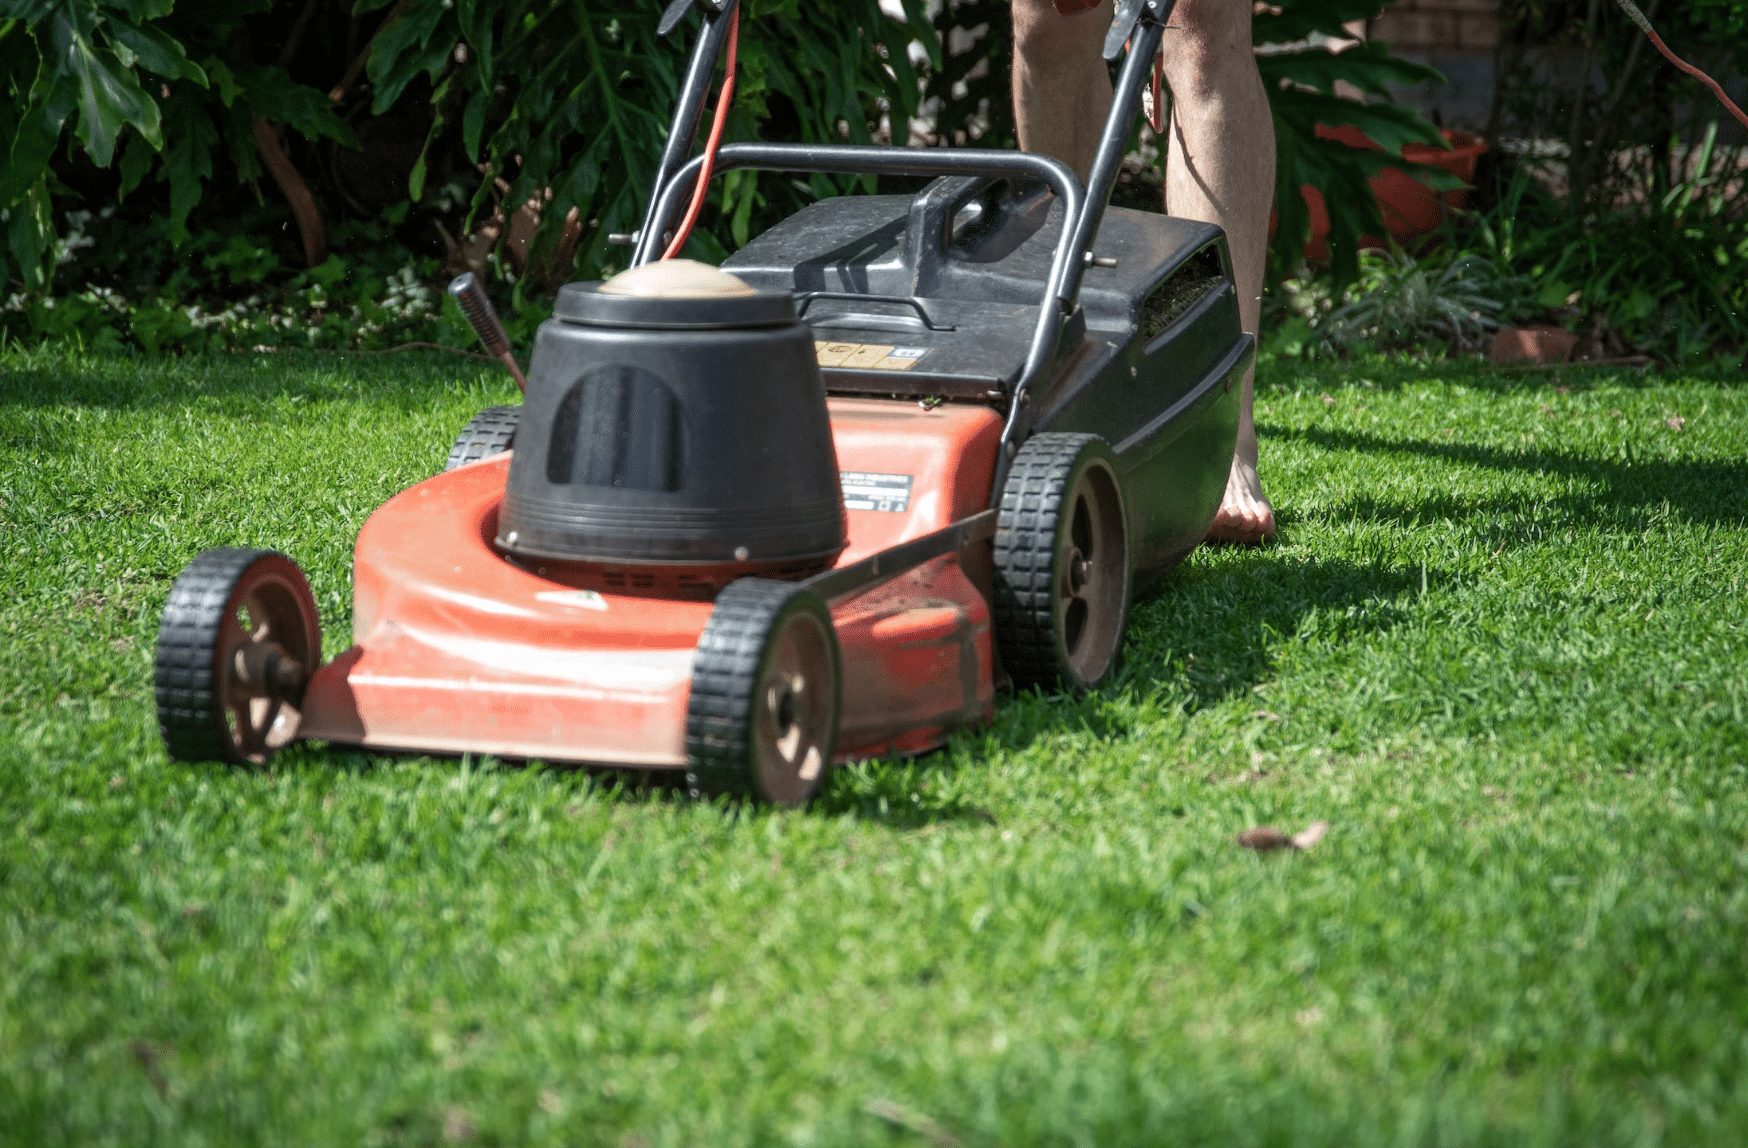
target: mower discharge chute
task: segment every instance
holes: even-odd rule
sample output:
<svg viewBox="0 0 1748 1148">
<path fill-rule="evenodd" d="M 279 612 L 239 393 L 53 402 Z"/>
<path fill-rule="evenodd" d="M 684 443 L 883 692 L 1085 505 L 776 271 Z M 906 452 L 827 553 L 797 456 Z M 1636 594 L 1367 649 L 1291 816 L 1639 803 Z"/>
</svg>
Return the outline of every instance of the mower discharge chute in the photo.
<svg viewBox="0 0 1748 1148">
<path fill-rule="evenodd" d="M 445 472 L 403 491 L 371 515 L 356 541 L 354 647 L 324 665 L 309 586 L 291 560 L 269 551 L 208 550 L 178 579 L 164 613 L 155 666 L 160 725 L 172 758 L 260 762 L 296 738 L 376 748 L 684 771 L 694 793 L 745 793 L 786 805 L 806 802 L 834 761 L 926 751 L 990 715 L 997 682 L 1081 691 L 1107 679 L 1121 646 L 1130 602 L 1202 541 L 1219 505 L 1235 441 L 1238 386 L 1254 348 L 1241 326 L 1224 237 L 1214 226 L 1106 206 L 1171 6 L 1168 0 L 1123 0 L 1109 43 L 1124 64 L 1088 188 L 1055 159 L 997 150 L 729 143 L 688 160 L 711 78 L 737 18 L 737 0 L 679 1 L 664 21 L 699 7 L 703 24 L 630 270 L 606 282 L 567 285 L 536 339 L 523 406 L 483 410 L 458 437 Z M 739 169 L 936 177 L 917 194 L 826 198 L 778 224 L 715 268 L 662 258 L 702 173 Z M 494 353 L 516 367 L 482 295 L 462 284 L 457 294 Z"/>
</svg>

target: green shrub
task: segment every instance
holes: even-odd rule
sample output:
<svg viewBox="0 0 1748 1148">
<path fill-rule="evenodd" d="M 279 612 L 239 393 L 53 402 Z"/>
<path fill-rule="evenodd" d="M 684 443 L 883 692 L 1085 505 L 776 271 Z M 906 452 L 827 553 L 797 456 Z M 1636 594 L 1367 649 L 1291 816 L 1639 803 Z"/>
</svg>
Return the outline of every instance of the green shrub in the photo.
<svg viewBox="0 0 1748 1148">
<path fill-rule="evenodd" d="M 1279 221 L 1270 260 L 1278 277 L 1299 268 L 1311 221 L 1299 191 L 1306 185 L 1321 190 L 1330 216 L 1329 251 L 1337 283 L 1351 282 L 1357 275 L 1361 236 L 1384 234 L 1383 220 L 1367 181 L 1386 166 L 1403 166 L 1402 148 L 1417 143 L 1444 146 L 1440 132 L 1413 109 L 1387 99 L 1389 85 L 1410 85 L 1440 78 L 1436 71 L 1393 55 L 1386 44 L 1370 42 L 1333 53 L 1325 41 L 1344 37 L 1344 23 L 1376 17 L 1386 6 L 1384 0 L 1280 0 L 1254 19 L 1254 37 L 1259 44 L 1294 45 L 1261 53 L 1258 63 L 1271 99 L 1277 152 L 1275 200 Z M 1319 126 L 1358 128 L 1383 150 L 1361 151 L 1317 135 Z M 1436 188 L 1451 185 L 1448 174 L 1414 166 L 1415 177 Z M 1337 84 L 1350 85 L 1368 98 L 1359 101 L 1336 95 Z"/>
<path fill-rule="evenodd" d="M 1710 92 L 1666 61 L 1616 3 L 1581 0 L 1507 0 L 1502 6 L 1502 36 L 1494 102 L 1495 136 L 1528 138 L 1550 144 L 1549 174 L 1564 189 L 1573 211 L 1579 212 L 1659 197 L 1688 179 L 1688 164 L 1709 128 L 1725 120 L 1725 114 Z M 1690 0 L 1679 4 L 1640 4 L 1670 48 L 1720 79 L 1748 73 L 1748 3 L 1743 0 Z M 1548 51 L 1557 49 L 1578 66 L 1537 74 Z M 1725 162 L 1748 160 L 1748 147 L 1739 142 L 1726 148 Z M 1539 82 L 1521 83 L 1524 75 L 1536 75 Z"/>
<path fill-rule="evenodd" d="M 163 195 L 171 243 L 186 244 L 189 213 L 215 190 L 262 183 L 257 119 L 291 130 L 288 146 L 322 213 L 345 215 L 344 192 L 326 178 L 338 152 L 359 148 L 358 131 L 391 114 L 424 136 L 406 173 L 405 205 L 435 211 L 460 200 L 476 223 L 501 202 L 512 205 L 548 195 L 534 255 L 552 252 L 568 213 L 582 225 L 574 262 L 585 274 L 599 274 L 618 258 L 604 237 L 635 226 L 685 58 L 681 45 L 656 41 L 653 2 L 421 0 L 312 0 L 295 8 L 260 0 L 13 0 L 0 29 L 0 135 L 13 140 L 0 171 L 0 274 L 41 290 L 54 270 L 59 211 L 97 196 L 122 201 L 147 189 Z M 1008 138 L 1006 0 L 958 0 L 930 27 L 921 0 L 906 0 L 909 21 L 888 18 L 873 0 L 806 6 L 795 0 L 748 0 L 740 87 L 731 130 L 739 137 L 869 140 L 878 122 L 909 123 L 922 95 L 949 95 L 939 114 L 963 117 L 967 101 L 949 98 L 973 60 L 940 58 L 941 26 L 990 27 L 974 50 L 990 64 L 969 93 L 993 142 Z M 1304 45 L 1261 59 L 1275 108 L 1281 189 L 1280 264 L 1290 265 L 1308 226 L 1295 189 L 1308 182 L 1328 189 L 1339 270 L 1351 271 L 1352 241 L 1379 222 L 1363 181 L 1388 158 L 1317 139 L 1316 124 L 1355 123 L 1392 153 L 1412 140 L 1437 140 L 1431 127 L 1403 108 L 1335 99 L 1331 86 L 1343 80 L 1372 93 L 1428 74 L 1374 46 L 1339 55 Z M 738 174 L 725 178 L 716 198 L 725 237 L 735 243 L 805 198 L 849 183 L 821 177 L 799 185 Z M 1286 0 L 1256 22 L 1259 42 L 1294 43 L 1379 11 L 1383 0 Z M 354 84 L 340 73 L 354 50 L 365 67 Z M 919 77 L 909 55 L 918 42 L 931 65 Z"/>
<path fill-rule="evenodd" d="M 1650 199 L 1613 204 L 1575 204 L 1547 193 L 1528 169 L 1519 169 L 1497 204 L 1462 231 L 1461 244 L 1495 264 L 1527 279 L 1529 286 L 1508 318 L 1513 321 L 1558 321 L 1603 338 L 1621 348 L 1680 363 L 1716 354 L 1739 355 L 1748 345 L 1748 257 L 1748 216 L 1741 198 L 1739 169 L 1719 164 L 1715 125 L 1700 138 L 1692 163 L 1692 174 Z"/>
<path fill-rule="evenodd" d="M 257 64 L 238 48 L 252 20 L 270 9 L 270 0 L 196 0 L 173 11 L 175 0 L 9 0 L 7 18 L 0 20 L 0 138 L 12 141 L 0 169 L 0 207 L 6 226 L 0 249 L 0 274 L 39 289 L 46 285 L 56 261 L 56 206 L 72 197 L 66 181 L 79 172 L 81 157 L 95 169 L 113 169 L 115 181 L 105 189 L 119 201 L 149 182 L 166 185 L 170 238 L 187 241 L 186 221 L 214 177 L 251 183 L 262 174 L 253 138 L 254 119 L 262 116 L 304 135 L 351 145 L 353 136 L 322 91 L 296 81 L 282 68 Z"/>
<path fill-rule="evenodd" d="M 536 250 L 551 248 L 565 216 L 574 209 L 587 237 L 577 261 L 595 271 L 612 260 L 604 235 L 631 228 L 662 143 L 691 32 L 661 43 L 654 32 L 661 6 L 644 0 L 482 3 L 477 0 L 313 0 L 296 8 L 263 0 L 14 0 L 0 27 L 0 137 L 13 140 L 0 171 L 0 210 L 6 214 L 0 274 L 41 290 L 56 265 L 57 208 L 77 199 L 75 181 L 121 201 L 151 184 L 167 188 L 171 241 L 186 244 L 188 213 L 214 188 L 262 182 L 257 118 L 294 133 L 288 144 L 322 214 L 345 214 L 344 189 L 322 179 L 334 156 L 294 137 L 356 149 L 355 124 L 417 124 L 425 139 L 406 175 L 403 203 L 428 208 L 455 190 L 478 219 L 498 200 L 515 205 L 551 192 Z M 917 0 L 911 25 L 882 14 L 876 0 L 804 6 L 797 0 L 748 0 L 740 82 L 732 129 L 741 137 L 772 131 L 795 138 L 867 140 L 882 114 L 903 123 L 915 109 L 919 85 L 907 52 L 914 37 L 932 46 Z M 733 234 L 743 237 L 757 208 L 794 206 L 804 189 L 729 177 L 719 199 Z M 342 73 L 348 39 L 362 40 L 363 76 Z"/>
<path fill-rule="evenodd" d="M 1360 255 L 1360 277 L 1350 286 L 1346 301 L 1323 317 L 1317 327 L 1322 347 L 1332 350 L 1372 349 L 1397 350 L 1442 344 L 1458 351 L 1477 351 L 1496 328 L 1514 284 L 1485 259 L 1474 255 L 1420 259 L 1401 251 L 1367 250 Z"/>
</svg>

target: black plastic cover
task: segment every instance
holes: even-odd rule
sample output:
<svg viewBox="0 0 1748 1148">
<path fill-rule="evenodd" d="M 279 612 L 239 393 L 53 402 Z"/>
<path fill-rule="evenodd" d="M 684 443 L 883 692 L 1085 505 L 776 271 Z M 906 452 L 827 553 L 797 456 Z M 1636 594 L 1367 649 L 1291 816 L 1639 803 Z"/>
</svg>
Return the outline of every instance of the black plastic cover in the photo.
<svg viewBox="0 0 1748 1148">
<path fill-rule="evenodd" d="M 498 527 L 498 546 L 517 556 L 608 564 L 671 563 L 757 568 L 783 564 L 828 563 L 846 544 L 846 529 L 836 456 L 810 329 L 796 319 L 789 296 L 770 293 L 729 298 L 661 299 L 607 296 L 575 284 L 561 293 L 561 316 L 541 326 Z M 758 319 L 757 325 L 714 325 L 735 310 Z M 638 315 L 638 321 L 609 326 L 604 315 Z M 788 320 L 771 322 L 781 308 Z"/>
</svg>

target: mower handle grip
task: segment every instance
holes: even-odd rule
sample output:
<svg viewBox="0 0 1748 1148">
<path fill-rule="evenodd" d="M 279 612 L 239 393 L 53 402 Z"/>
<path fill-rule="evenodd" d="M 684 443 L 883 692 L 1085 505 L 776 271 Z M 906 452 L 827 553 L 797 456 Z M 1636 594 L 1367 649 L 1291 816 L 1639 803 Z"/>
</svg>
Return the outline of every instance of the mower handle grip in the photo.
<svg viewBox="0 0 1748 1148">
<path fill-rule="evenodd" d="M 466 272 L 452 279 L 447 289 L 487 352 L 505 366 L 517 383 L 520 390 L 526 391 L 527 381 L 516 360 L 507 334 L 483 287 L 473 272 Z"/>
<path fill-rule="evenodd" d="M 1057 159 L 1034 153 L 978 148 L 916 148 L 870 145 L 821 145 L 736 142 L 721 146 L 712 175 L 719 176 L 736 169 L 812 174 L 817 173 L 1005 177 L 1040 181 L 1051 189 L 1063 205 L 1065 225 L 1051 268 L 1047 299 L 1057 305 L 1044 308 L 1057 328 L 1063 315 L 1071 310 L 1078 290 L 1080 266 L 1067 249 L 1068 222 L 1083 216 L 1087 193 L 1072 169 Z M 695 157 L 678 169 L 660 190 L 650 216 L 655 230 L 643 235 L 632 265 L 650 261 L 658 248 L 656 242 L 691 194 L 702 167 L 702 157 Z M 960 183 L 955 190 L 965 192 L 974 185 Z M 962 207 L 970 192 L 957 202 Z"/>
<path fill-rule="evenodd" d="M 917 295 L 929 294 L 936 287 L 940 272 L 954 239 L 953 226 L 960 212 L 971 203 L 981 201 L 985 211 L 994 210 L 992 191 L 999 186 L 1001 177 L 985 175 L 949 176 L 936 181 L 917 193 L 912 202 L 906 224 L 904 261 L 913 276 L 913 289 Z"/>
<path fill-rule="evenodd" d="M 665 10 L 658 25 L 658 36 L 667 37 L 696 3 L 705 3 L 716 12 L 721 12 L 726 6 L 727 0 L 672 0 Z"/>
</svg>

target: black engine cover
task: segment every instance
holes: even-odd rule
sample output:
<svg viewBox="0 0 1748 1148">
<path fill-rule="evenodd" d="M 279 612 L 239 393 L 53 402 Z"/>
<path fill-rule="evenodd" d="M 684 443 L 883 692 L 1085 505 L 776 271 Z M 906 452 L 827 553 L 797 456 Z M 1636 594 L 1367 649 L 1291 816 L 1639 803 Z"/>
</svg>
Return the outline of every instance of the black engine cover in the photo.
<svg viewBox="0 0 1748 1148">
<path fill-rule="evenodd" d="M 810 329 L 797 319 L 791 295 L 781 292 L 702 298 L 644 297 L 603 292 L 599 283 L 567 285 L 539 333 L 498 528 L 497 545 L 514 556 L 616 565 L 657 563 L 752 569 L 828 564 L 845 546 L 846 530 L 836 457 Z"/>
</svg>

